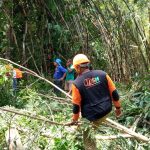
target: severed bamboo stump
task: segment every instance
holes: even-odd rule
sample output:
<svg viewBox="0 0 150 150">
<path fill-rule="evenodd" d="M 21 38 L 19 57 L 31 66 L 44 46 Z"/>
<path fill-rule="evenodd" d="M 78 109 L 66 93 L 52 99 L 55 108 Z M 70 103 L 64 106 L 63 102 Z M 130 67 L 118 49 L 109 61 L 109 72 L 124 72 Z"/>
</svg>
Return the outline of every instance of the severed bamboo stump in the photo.
<svg viewBox="0 0 150 150">
<path fill-rule="evenodd" d="M 18 131 L 15 127 L 11 127 L 6 131 L 5 136 L 6 142 L 8 145 L 8 150 L 24 150 L 24 148 L 22 144 L 20 136 Z"/>
</svg>

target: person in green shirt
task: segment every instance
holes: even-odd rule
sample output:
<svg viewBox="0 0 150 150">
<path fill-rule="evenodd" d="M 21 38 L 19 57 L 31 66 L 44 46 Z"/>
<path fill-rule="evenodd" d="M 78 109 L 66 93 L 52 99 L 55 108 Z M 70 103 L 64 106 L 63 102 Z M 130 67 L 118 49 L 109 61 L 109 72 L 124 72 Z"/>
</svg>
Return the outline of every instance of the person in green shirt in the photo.
<svg viewBox="0 0 150 150">
<path fill-rule="evenodd" d="M 72 65 L 72 60 L 70 59 L 68 59 L 66 64 L 67 68 L 66 76 L 65 83 L 65 90 L 69 92 L 70 95 L 71 92 L 72 84 L 75 78 L 75 71 Z"/>
</svg>

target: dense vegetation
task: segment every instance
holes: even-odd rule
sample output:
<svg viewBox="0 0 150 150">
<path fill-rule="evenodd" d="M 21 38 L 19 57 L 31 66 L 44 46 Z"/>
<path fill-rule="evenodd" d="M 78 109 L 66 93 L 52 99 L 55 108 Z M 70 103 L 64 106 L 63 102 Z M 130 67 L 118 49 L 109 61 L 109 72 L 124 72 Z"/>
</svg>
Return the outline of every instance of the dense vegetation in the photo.
<svg viewBox="0 0 150 150">
<path fill-rule="evenodd" d="M 1 46 L 0 50 L 3 57 L 9 58 L 23 65 L 33 69 L 40 73 L 44 73 L 49 71 L 50 63 L 54 57 L 62 57 L 64 60 L 74 56 L 74 54 L 81 52 L 88 54 L 91 58 L 95 67 L 99 67 L 108 71 L 115 80 L 129 80 L 135 73 L 140 74 L 148 72 L 150 60 L 150 51 L 148 35 L 149 33 L 149 15 L 148 0 L 133 0 L 108 0 L 100 2 L 96 0 L 88 1 L 81 1 L 63 0 L 59 1 L 55 0 L 50 1 L 38 0 L 26 0 L 24 1 L 20 0 L 8 1 L 6 0 L 1 2 L 1 12 L 0 16 L 1 22 L 0 26 L 1 30 L 0 34 Z M 50 58 L 50 61 L 47 59 Z"/>
<path fill-rule="evenodd" d="M 53 60 L 58 57 L 63 60 L 63 65 L 65 65 L 67 59 L 72 57 L 78 53 L 86 53 L 92 61 L 93 68 L 102 69 L 109 73 L 113 80 L 115 81 L 120 93 L 123 107 L 123 116 L 117 121 L 128 127 L 136 128 L 135 131 L 149 137 L 150 125 L 150 78 L 149 74 L 150 68 L 150 32 L 149 25 L 150 9 L 148 0 L 88 0 L 90 1 L 82 0 L 15 0 L 11 1 L 5 0 L 0 1 L 0 57 L 6 58 L 26 67 L 51 80 L 54 69 Z M 65 122 L 70 121 L 72 112 L 70 104 L 60 100 L 53 92 L 52 86 L 45 82 L 37 79 L 31 75 L 25 74 L 19 91 L 14 95 L 12 88 L 11 78 L 6 77 L 6 71 L 4 66 L 8 62 L 0 61 L 0 106 L 7 106 L 6 108 L 16 110 L 31 115 L 43 116 L 55 122 Z M 59 126 L 50 124 L 23 116 L 15 115 L 11 113 L 0 111 L 0 149 L 6 148 L 5 131 L 12 125 L 18 129 L 25 147 L 29 149 L 33 149 L 74 150 L 83 149 L 81 137 L 82 130 L 88 126 L 88 122 L 80 128 Z M 120 138 L 113 140 L 97 140 L 99 149 L 122 150 L 131 149 L 140 150 L 148 150 L 150 147 L 148 143 L 143 143 L 133 138 L 127 139 Z M 111 135 L 118 134 L 118 130 L 104 125 L 99 130 L 97 134 L 104 135 Z M 110 118 L 115 119 L 113 112 Z M 66 98 L 62 93 L 62 98 Z"/>
</svg>

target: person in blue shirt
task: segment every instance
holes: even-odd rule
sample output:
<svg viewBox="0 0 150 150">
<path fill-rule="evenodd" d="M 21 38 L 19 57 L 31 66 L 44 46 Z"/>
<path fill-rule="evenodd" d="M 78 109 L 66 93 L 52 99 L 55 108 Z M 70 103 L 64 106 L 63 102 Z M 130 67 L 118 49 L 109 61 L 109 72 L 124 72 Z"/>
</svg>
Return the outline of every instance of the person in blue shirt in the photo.
<svg viewBox="0 0 150 150">
<path fill-rule="evenodd" d="M 64 79 L 66 75 L 67 70 L 61 65 L 61 59 L 59 59 L 57 58 L 54 62 L 55 70 L 53 78 L 54 78 L 54 84 L 58 86 L 58 87 L 62 89 L 62 84 Z M 60 91 L 55 88 L 54 87 L 54 92 L 58 95 L 60 95 Z"/>
</svg>

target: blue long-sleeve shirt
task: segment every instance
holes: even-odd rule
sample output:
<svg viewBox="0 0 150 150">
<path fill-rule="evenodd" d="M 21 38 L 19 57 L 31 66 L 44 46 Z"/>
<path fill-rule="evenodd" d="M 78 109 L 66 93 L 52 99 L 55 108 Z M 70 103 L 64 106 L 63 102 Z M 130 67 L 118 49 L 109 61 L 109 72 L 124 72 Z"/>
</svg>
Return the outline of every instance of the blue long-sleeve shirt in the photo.
<svg viewBox="0 0 150 150">
<path fill-rule="evenodd" d="M 63 77 L 64 73 L 66 73 L 67 70 L 62 66 L 57 66 L 55 70 L 54 77 L 53 75 L 54 79 L 59 79 Z"/>
</svg>

